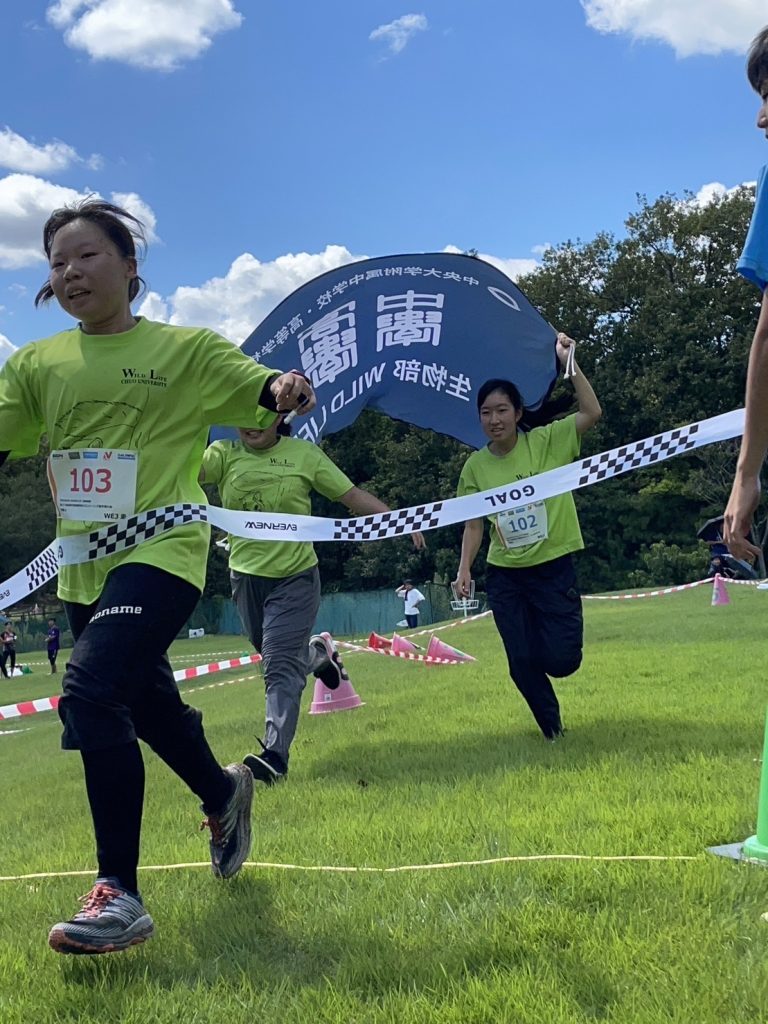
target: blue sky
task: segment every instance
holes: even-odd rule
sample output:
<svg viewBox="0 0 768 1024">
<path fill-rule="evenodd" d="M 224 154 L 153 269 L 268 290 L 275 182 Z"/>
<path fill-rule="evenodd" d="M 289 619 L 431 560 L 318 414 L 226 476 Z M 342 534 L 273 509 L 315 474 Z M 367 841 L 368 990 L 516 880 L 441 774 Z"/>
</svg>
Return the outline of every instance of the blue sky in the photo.
<svg viewBox="0 0 768 1024">
<path fill-rule="evenodd" d="M 155 318 L 210 325 L 239 342 L 291 289 L 342 261 L 396 252 L 475 248 L 513 275 L 534 265 L 544 246 L 606 229 L 619 232 L 639 193 L 705 192 L 755 179 L 768 150 L 754 123 L 758 104 L 743 75 L 744 51 L 768 19 L 764 0 L 432 0 L 272 0 L 5 0 L 0 11 L 0 65 L 4 82 L 0 130 L 0 355 L 70 324 L 57 308 L 36 312 L 31 302 L 47 271 L 40 254 L 41 225 L 52 208 L 91 192 L 120 201 L 145 219 L 154 238 L 143 272 L 151 290 L 140 311 Z"/>
</svg>

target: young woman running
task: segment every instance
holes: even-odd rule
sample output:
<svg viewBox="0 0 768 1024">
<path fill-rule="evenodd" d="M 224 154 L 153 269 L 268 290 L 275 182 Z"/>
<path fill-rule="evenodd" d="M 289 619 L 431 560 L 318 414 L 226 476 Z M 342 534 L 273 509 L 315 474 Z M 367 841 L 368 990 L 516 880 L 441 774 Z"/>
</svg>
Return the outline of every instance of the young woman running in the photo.
<svg viewBox="0 0 768 1024">
<path fill-rule="evenodd" d="M 312 673 L 332 690 L 349 678 L 329 633 L 311 634 L 320 603 L 321 588 L 317 556 L 311 543 L 256 541 L 230 536 L 229 564 L 233 597 L 245 630 L 256 650 L 263 655 L 266 702 L 266 727 L 261 752 L 248 754 L 244 760 L 256 780 L 271 785 L 287 776 L 289 753 L 297 728 L 301 697 L 308 673 Z M 239 441 L 216 441 L 205 451 L 201 481 L 216 485 L 226 508 L 310 515 L 312 490 L 347 506 L 355 515 L 369 515 L 389 511 L 389 507 L 369 492 L 355 486 L 319 447 L 305 440 L 290 437 L 290 425 L 277 422 L 264 429 L 239 428 Z M 417 550 L 426 546 L 422 533 L 411 535 Z"/>
<path fill-rule="evenodd" d="M 571 553 L 584 548 L 572 494 L 568 493 L 491 515 L 491 539 L 487 560 L 486 585 L 488 600 L 507 655 L 510 674 L 530 708 L 545 738 L 555 740 L 563 731 L 558 700 L 549 677 L 565 677 L 576 671 L 581 663 L 583 643 L 582 608 Z M 511 381 L 499 379 L 488 380 L 479 390 L 477 402 L 482 428 L 490 442 L 468 458 L 459 480 L 458 495 L 467 495 L 497 487 L 501 489 L 530 476 L 570 463 L 579 453 L 581 436 L 599 420 L 602 411 L 591 385 L 574 363 L 573 384 L 578 404 L 577 413 L 525 432 L 517 428 L 525 410 L 520 393 Z M 483 540 L 484 519 L 469 520 L 465 525 L 456 588 L 461 597 L 470 595 L 471 568 Z M 561 333 L 557 335 L 556 349 L 559 360 L 565 367 L 573 340 Z"/>
<path fill-rule="evenodd" d="M 138 275 L 136 242 L 144 243 L 141 223 L 121 208 L 99 200 L 90 200 L 53 212 L 43 228 L 43 247 L 49 262 L 49 277 L 36 298 L 36 304 L 53 299 L 78 322 L 74 327 L 22 348 L 7 361 L 0 375 L 0 457 L 34 455 L 45 432 L 51 449 L 50 475 L 59 513 L 57 532 L 62 537 L 98 529 L 109 521 L 162 506 L 206 501 L 197 480 L 209 425 L 252 421 L 268 427 L 278 412 L 315 404 L 311 387 L 301 375 L 277 373 L 259 365 L 211 330 L 156 323 L 134 315 L 130 308 L 143 283 Z M 144 740 L 201 800 L 210 834 L 211 866 L 216 877 L 227 878 L 238 872 L 251 846 L 252 774 L 241 763 L 222 768 L 207 745 L 199 712 L 181 701 L 166 652 L 198 601 L 204 582 L 210 528 L 189 522 L 157 534 L 127 550 L 81 565 L 61 566 L 58 587 L 76 644 L 64 676 L 59 712 L 63 723 L 63 748 L 80 750 L 96 841 L 98 876 L 79 913 L 53 927 L 48 938 L 52 949 L 65 953 L 103 953 L 123 950 L 150 937 L 154 926 L 138 892 L 137 872 L 144 791 L 144 768 L 138 740 Z"/>
</svg>

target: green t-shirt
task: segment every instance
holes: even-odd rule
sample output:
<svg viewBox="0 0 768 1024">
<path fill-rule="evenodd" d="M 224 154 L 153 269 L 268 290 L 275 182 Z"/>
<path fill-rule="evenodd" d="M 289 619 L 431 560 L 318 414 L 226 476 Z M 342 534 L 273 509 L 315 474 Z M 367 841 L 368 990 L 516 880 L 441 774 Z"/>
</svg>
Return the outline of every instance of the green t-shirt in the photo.
<svg viewBox="0 0 768 1024">
<path fill-rule="evenodd" d="M 331 500 L 337 500 L 355 485 L 320 448 L 307 440 L 280 436 L 275 446 L 263 451 L 252 450 L 239 441 L 216 441 L 206 449 L 203 459 L 204 482 L 217 485 L 224 507 L 241 510 L 311 515 L 310 493 L 313 489 Z M 230 535 L 229 568 L 242 573 L 271 578 L 284 578 L 317 565 L 317 557 L 311 542 L 256 541 Z"/>
<path fill-rule="evenodd" d="M 20 457 L 37 453 L 41 435 L 46 432 L 51 449 L 112 448 L 138 451 L 136 512 L 179 502 L 205 502 L 207 498 L 197 482 L 209 426 L 216 424 L 235 426 L 244 422 L 264 428 L 274 422 L 275 414 L 257 406 L 263 387 L 275 372 L 254 362 L 234 345 L 208 329 L 173 326 L 141 319 L 130 331 L 109 335 L 91 335 L 74 328 L 25 346 L 9 357 L 0 374 L 0 448 Z M 60 567 L 58 593 L 65 600 L 87 604 L 98 600 L 108 572 L 118 564 L 133 562 L 154 565 L 203 589 L 210 529 L 204 524 L 190 524 L 172 529 L 129 550 L 85 564 Z M 65 536 L 102 528 L 106 523 L 58 520 L 57 535 Z"/>
<path fill-rule="evenodd" d="M 487 561 L 493 565 L 504 567 L 527 567 L 546 562 L 584 547 L 572 493 L 566 493 L 529 506 L 523 511 L 501 513 L 500 523 L 498 512 L 488 516 L 491 526 L 491 539 Z M 505 456 L 494 456 L 487 447 L 473 453 L 463 467 L 457 490 L 459 497 L 494 488 L 501 489 L 514 482 L 569 463 L 580 453 L 580 439 L 575 426 L 575 414 L 541 427 L 519 433 L 514 448 Z M 543 532 L 546 537 L 517 545 L 517 541 L 540 537 Z"/>
</svg>

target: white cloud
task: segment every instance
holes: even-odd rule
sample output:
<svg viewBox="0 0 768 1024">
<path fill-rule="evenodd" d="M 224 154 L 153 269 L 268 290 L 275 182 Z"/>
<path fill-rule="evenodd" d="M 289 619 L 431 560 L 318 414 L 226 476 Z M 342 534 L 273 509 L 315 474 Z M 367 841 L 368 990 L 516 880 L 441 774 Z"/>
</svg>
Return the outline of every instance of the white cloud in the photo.
<svg viewBox="0 0 768 1024">
<path fill-rule="evenodd" d="M 728 187 L 719 182 L 712 182 L 703 184 L 693 199 L 689 201 L 691 205 L 699 207 L 705 207 L 718 200 L 731 195 L 744 188 L 756 187 L 756 181 L 749 181 L 733 187 Z"/>
<path fill-rule="evenodd" d="M 75 190 L 57 185 L 31 175 L 23 174 L 12 174 L 0 179 L 0 268 L 15 269 L 34 265 L 44 260 L 41 245 L 43 224 L 53 209 L 84 198 Z"/>
<path fill-rule="evenodd" d="M 374 41 L 382 40 L 388 47 L 390 55 L 400 54 L 416 32 L 428 30 L 428 19 L 422 14 L 409 14 L 401 17 L 392 22 L 379 26 L 369 34 L 369 40 Z"/>
<path fill-rule="evenodd" d="M 314 254 L 304 252 L 279 256 L 274 261 L 262 263 L 249 253 L 242 254 L 232 264 L 225 276 L 213 278 L 199 287 L 180 286 L 168 299 L 149 292 L 138 312 L 150 318 L 161 319 L 174 324 L 208 326 L 240 345 L 250 333 L 279 302 L 303 284 L 329 270 L 366 257 L 353 255 L 344 246 L 328 245 L 323 252 Z"/>
<path fill-rule="evenodd" d="M 91 195 L 99 195 L 88 188 L 82 192 L 58 185 L 29 174 L 11 174 L 0 179 L 0 268 L 11 269 L 33 266 L 44 261 L 42 249 L 42 227 L 53 209 L 70 204 Z M 155 215 L 139 196 L 131 194 L 112 194 L 112 200 L 119 203 L 121 199 L 133 203 L 129 211 L 146 219 L 149 234 L 154 238 Z"/>
<path fill-rule="evenodd" d="M 160 240 L 155 230 L 157 221 L 154 212 L 137 193 L 113 193 L 111 198 L 113 202 L 141 221 L 144 226 L 144 232 L 148 243 L 156 242 Z"/>
<path fill-rule="evenodd" d="M 47 9 L 47 19 L 64 33 L 65 42 L 73 48 L 83 50 L 96 60 L 109 59 L 148 69 L 171 71 L 179 67 L 181 63 L 198 57 L 211 45 L 214 36 L 223 31 L 238 28 L 243 18 L 234 8 L 231 0 L 169 0 L 58 0 Z"/>
<path fill-rule="evenodd" d="M 476 256 L 499 269 L 511 279 L 515 281 L 520 277 L 531 272 L 540 265 L 536 259 L 528 258 L 504 258 L 478 252 Z M 465 251 L 453 245 L 448 245 L 442 251 L 449 253 L 460 253 Z"/>
<path fill-rule="evenodd" d="M 239 256 L 232 264 L 225 276 L 214 278 L 197 287 L 181 286 L 168 298 L 151 291 L 145 298 L 138 312 L 147 318 L 188 326 L 196 325 L 210 327 L 240 345 L 262 320 L 285 298 L 302 285 L 327 271 L 368 257 L 364 255 L 353 255 L 345 246 L 329 245 L 321 253 L 304 253 L 282 255 L 272 261 L 262 263 L 249 253 Z M 479 253 L 481 258 L 497 267 L 513 280 L 540 265 L 535 259 L 506 259 Z M 448 246 L 442 251 L 456 253 L 463 251 L 455 246 Z"/>
<path fill-rule="evenodd" d="M 138 311 L 139 314 L 150 320 L 164 322 L 169 322 L 169 312 L 168 303 L 164 300 L 155 292 L 150 291 L 146 294 Z M 201 326 L 209 326 L 207 323 Z"/>
<path fill-rule="evenodd" d="M 85 163 L 90 169 L 99 170 L 103 163 L 102 158 L 95 154 L 87 159 L 81 158 L 74 148 L 58 140 L 39 146 L 29 141 L 6 126 L 0 130 L 0 167 L 5 167 L 13 171 L 26 172 L 36 174 L 49 174 L 62 171 L 74 163 Z"/>
<path fill-rule="evenodd" d="M 638 40 L 654 40 L 669 44 L 681 58 L 697 54 L 718 54 L 724 51 L 744 53 L 766 20 L 765 0 L 581 0 L 589 26 L 602 33 L 625 33 Z"/>
<path fill-rule="evenodd" d="M 0 333 L 0 366 L 4 363 L 6 359 L 16 351 L 16 346 L 14 346 L 6 336 Z"/>
</svg>

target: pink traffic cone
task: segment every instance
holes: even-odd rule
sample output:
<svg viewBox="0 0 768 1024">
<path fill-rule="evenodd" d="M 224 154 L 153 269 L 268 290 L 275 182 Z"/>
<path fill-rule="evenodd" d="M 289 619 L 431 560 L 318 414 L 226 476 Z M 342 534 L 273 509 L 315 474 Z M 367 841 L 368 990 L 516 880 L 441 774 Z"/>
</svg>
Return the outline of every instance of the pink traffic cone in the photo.
<svg viewBox="0 0 768 1024">
<path fill-rule="evenodd" d="M 394 633 L 391 644 L 391 649 L 394 654 L 417 652 L 418 648 L 412 642 L 396 633 Z"/>
<path fill-rule="evenodd" d="M 434 633 L 431 637 L 427 650 L 427 656 L 434 658 L 441 658 L 462 661 L 475 661 L 476 659 L 472 656 L 455 648 L 440 640 Z"/>
<path fill-rule="evenodd" d="M 335 689 L 330 689 L 318 678 L 315 683 L 314 692 L 309 714 L 314 715 L 346 710 L 362 706 L 364 704 L 349 680 L 342 680 L 339 686 Z"/>
<path fill-rule="evenodd" d="M 379 649 L 384 650 L 392 648 L 392 640 L 386 637 L 380 635 L 375 632 L 371 632 L 368 639 L 368 647 L 372 649 Z"/>
<path fill-rule="evenodd" d="M 724 606 L 730 604 L 730 599 L 724 579 L 718 574 L 714 576 L 711 606 Z"/>
</svg>

